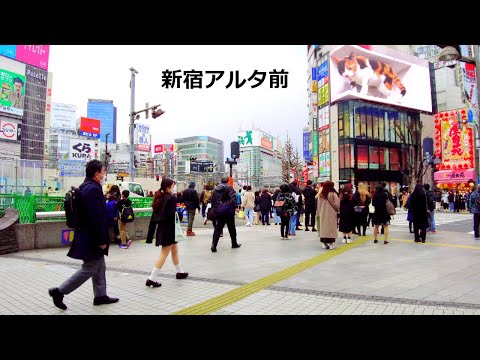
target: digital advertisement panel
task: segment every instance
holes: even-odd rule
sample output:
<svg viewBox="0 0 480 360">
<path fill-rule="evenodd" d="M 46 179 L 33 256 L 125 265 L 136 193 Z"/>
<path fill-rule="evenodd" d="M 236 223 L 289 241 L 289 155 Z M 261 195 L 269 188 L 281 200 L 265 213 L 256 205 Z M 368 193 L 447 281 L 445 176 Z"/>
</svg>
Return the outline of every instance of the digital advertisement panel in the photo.
<svg viewBox="0 0 480 360">
<path fill-rule="evenodd" d="M 329 178 L 330 176 L 330 154 L 331 153 L 327 152 L 325 153 L 319 154 L 319 177 L 325 179 Z"/>
<path fill-rule="evenodd" d="M 53 130 L 61 130 L 76 131 L 77 107 L 76 105 L 56 103 L 51 103 L 50 128 Z"/>
<path fill-rule="evenodd" d="M 1 55 L 15 59 L 16 55 L 16 45 L 0 45 L 0 55 Z"/>
<path fill-rule="evenodd" d="M 466 108 L 468 112 L 468 121 L 473 123 L 478 124 L 479 117 L 478 98 L 477 86 L 475 66 L 473 63 L 459 62 L 462 69 L 463 77 L 463 82 L 465 98 L 465 102 Z"/>
<path fill-rule="evenodd" d="M 84 160 L 88 161 L 94 159 L 95 149 L 95 140 L 78 139 L 71 138 L 69 142 L 69 147 L 68 160 Z"/>
<path fill-rule="evenodd" d="M 0 97 L 1 111 L 7 113 L 16 115 L 23 116 L 24 108 L 25 86 L 25 81 L 26 79 L 24 75 L 8 71 L 9 70 L 0 69 L 0 80 L 2 88 Z"/>
<path fill-rule="evenodd" d="M 442 112 L 434 115 L 435 133 L 435 139 L 434 143 L 436 156 L 441 160 L 440 166 L 440 170 L 457 170 L 474 169 L 473 129 L 466 126 L 459 127 L 457 110 Z M 460 116 L 466 116 L 466 110 L 460 109 Z"/>
<path fill-rule="evenodd" d="M 432 112 L 430 77 L 428 61 L 417 57 L 378 45 L 359 46 L 355 45 L 341 45 L 330 52 L 330 90 L 331 102 L 349 99 L 362 99 L 429 112 Z"/>
<path fill-rule="evenodd" d="M 239 143 L 240 147 L 251 146 L 260 146 L 269 150 L 273 150 L 276 146 L 276 139 L 271 135 L 259 130 L 249 130 L 245 131 L 241 131 L 237 133 L 237 140 Z"/>
<path fill-rule="evenodd" d="M 80 120 L 79 135 L 94 138 L 100 138 L 100 120 L 83 117 L 81 117 Z"/>
<path fill-rule="evenodd" d="M 21 140 L 21 125 L 18 123 L 5 118 L 0 118 L 0 139 L 4 140 L 8 140 L 12 141 Z"/>
<path fill-rule="evenodd" d="M 166 152 L 174 152 L 174 144 L 160 144 L 154 146 L 154 153 L 156 154 Z"/>
<path fill-rule="evenodd" d="M 48 65 L 50 45 L 16 45 L 16 60 L 48 71 Z"/>
<path fill-rule="evenodd" d="M 150 145 L 150 135 L 149 133 L 150 129 L 150 125 L 141 123 L 137 123 L 135 126 L 134 138 L 137 150 L 150 152 L 151 150 Z"/>
<path fill-rule="evenodd" d="M 303 135 L 303 156 L 306 161 L 307 161 L 311 160 L 310 149 L 309 151 L 310 137 L 310 132 L 304 132 Z"/>
</svg>

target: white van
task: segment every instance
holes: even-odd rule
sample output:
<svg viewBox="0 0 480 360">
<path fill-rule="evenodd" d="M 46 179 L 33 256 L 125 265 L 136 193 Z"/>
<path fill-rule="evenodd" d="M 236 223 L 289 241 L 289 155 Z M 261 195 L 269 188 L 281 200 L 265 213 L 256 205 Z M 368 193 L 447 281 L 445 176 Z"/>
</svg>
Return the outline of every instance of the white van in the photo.
<svg viewBox="0 0 480 360">
<path fill-rule="evenodd" d="M 128 190 L 130 193 L 129 197 L 144 197 L 144 191 L 141 184 L 136 182 L 132 182 L 117 180 L 116 180 L 112 182 L 107 182 L 104 186 L 103 190 L 105 194 L 109 191 L 112 185 L 116 185 L 118 186 L 120 190 L 120 195 L 124 190 Z"/>
</svg>

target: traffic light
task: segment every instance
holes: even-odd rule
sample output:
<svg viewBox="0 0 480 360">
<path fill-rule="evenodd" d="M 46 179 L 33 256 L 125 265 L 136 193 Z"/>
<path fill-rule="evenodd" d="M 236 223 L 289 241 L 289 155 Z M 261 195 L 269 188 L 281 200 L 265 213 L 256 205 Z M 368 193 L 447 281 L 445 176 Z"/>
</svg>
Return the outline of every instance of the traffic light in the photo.
<svg viewBox="0 0 480 360">
<path fill-rule="evenodd" d="M 152 118 L 154 118 L 154 119 L 160 116 L 166 112 L 164 111 L 158 107 L 154 109 L 152 109 Z"/>
</svg>

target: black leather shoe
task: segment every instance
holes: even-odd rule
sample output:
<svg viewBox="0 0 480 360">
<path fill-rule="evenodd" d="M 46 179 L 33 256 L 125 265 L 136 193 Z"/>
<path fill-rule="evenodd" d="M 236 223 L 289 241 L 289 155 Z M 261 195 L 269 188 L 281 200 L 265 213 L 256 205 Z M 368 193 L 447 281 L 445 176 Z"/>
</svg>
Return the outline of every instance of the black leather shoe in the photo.
<svg viewBox="0 0 480 360">
<path fill-rule="evenodd" d="M 211 246 L 211 251 L 213 252 L 217 252 L 217 251 L 216 247 Z"/>
<path fill-rule="evenodd" d="M 316 231 L 318 230 L 314 228 L 313 227 L 311 231 L 314 232 L 312 231 Z"/>
<path fill-rule="evenodd" d="M 114 298 L 107 296 L 102 296 L 100 297 L 95 297 L 93 302 L 93 306 L 94 305 L 111 304 L 119 301 L 119 298 Z"/>
<path fill-rule="evenodd" d="M 237 244 L 233 246 L 231 247 L 233 248 L 237 248 L 241 247 L 241 244 Z"/>
<path fill-rule="evenodd" d="M 310 231 L 308 227 L 306 227 L 304 231 Z"/>
<path fill-rule="evenodd" d="M 68 308 L 67 307 L 63 302 L 64 295 L 60 292 L 58 288 L 50 288 L 48 291 L 49 295 L 53 298 L 53 302 L 55 306 L 63 310 L 65 310 Z"/>
<path fill-rule="evenodd" d="M 184 279 L 188 277 L 189 273 L 185 272 L 186 273 L 176 273 L 176 279 Z"/>
<path fill-rule="evenodd" d="M 158 282 L 153 281 L 149 279 L 148 278 L 145 285 L 149 287 L 151 286 L 154 287 L 160 287 L 162 284 Z"/>
</svg>

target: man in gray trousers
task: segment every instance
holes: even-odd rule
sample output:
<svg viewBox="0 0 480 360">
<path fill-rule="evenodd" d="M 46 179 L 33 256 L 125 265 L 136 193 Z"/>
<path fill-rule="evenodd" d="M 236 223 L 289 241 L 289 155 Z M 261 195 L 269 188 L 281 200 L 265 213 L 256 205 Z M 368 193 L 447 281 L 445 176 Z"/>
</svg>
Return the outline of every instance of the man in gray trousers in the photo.
<svg viewBox="0 0 480 360">
<path fill-rule="evenodd" d="M 86 164 L 86 178 L 80 186 L 81 195 L 78 207 L 78 222 L 75 229 L 74 239 L 67 255 L 72 258 L 83 260 L 82 268 L 59 286 L 48 290 L 49 294 L 53 299 L 54 305 L 65 311 L 67 307 L 63 302 L 63 297 L 79 287 L 90 278 L 92 278 L 94 297 L 93 305 L 111 304 L 120 300 L 106 295 L 106 279 L 105 274 L 106 268 L 104 255 L 108 255 L 109 241 L 106 214 L 106 204 L 102 189 L 106 177 L 104 165 L 99 160 L 92 160 Z"/>
</svg>

